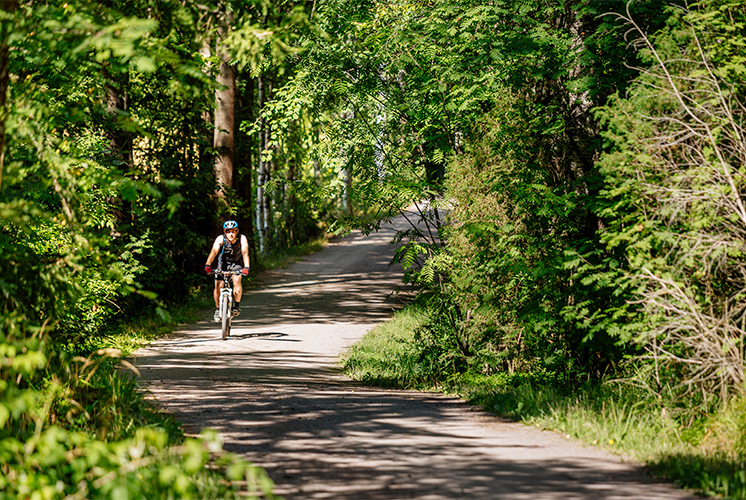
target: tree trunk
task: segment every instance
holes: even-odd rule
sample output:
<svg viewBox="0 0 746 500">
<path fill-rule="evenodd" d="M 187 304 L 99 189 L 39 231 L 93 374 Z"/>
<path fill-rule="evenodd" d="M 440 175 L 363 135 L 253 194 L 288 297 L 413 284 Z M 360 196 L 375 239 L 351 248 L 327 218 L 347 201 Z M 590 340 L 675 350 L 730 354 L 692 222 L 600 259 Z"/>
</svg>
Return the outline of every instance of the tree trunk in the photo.
<svg viewBox="0 0 746 500">
<path fill-rule="evenodd" d="M 260 149 L 258 157 L 256 200 L 256 229 L 259 235 L 260 253 L 264 253 L 271 244 L 272 208 L 270 197 L 266 192 L 265 186 L 269 183 L 272 173 L 272 161 L 265 161 L 263 153 L 268 147 L 271 139 L 270 125 L 262 118 L 260 122 L 259 139 Z M 272 89 L 272 79 L 266 75 L 261 75 L 258 80 L 259 113 L 270 98 Z"/>
<path fill-rule="evenodd" d="M 214 137 L 214 112 L 213 114 L 209 108 L 201 114 L 201 116 L 205 123 L 208 132 L 204 137 L 204 144 L 212 146 Z M 203 39 L 199 52 L 206 62 L 208 61 L 212 54 L 211 43 L 210 39 Z M 210 66 L 206 63 L 203 70 L 207 75 L 211 74 Z M 214 163 L 214 159 L 210 161 Z M 209 154 L 208 157 L 208 162 L 209 161 Z"/>
<path fill-rule="evenodd" d="M 7 42 L 7 37 L 9 36 L 12 23 L 3 23 L 0 32 L 0 190 L 2 190 L 2 179 L 4 163 L 5 149 L 5 123 L 8 114 L 7 99 L 7 93 L 9 82 L 9 48 Z M 0 3 L 0 9 L 10 13 L 16 10 L 17 4 L 17 0 L 5 0 Z"/>
<path fill-rule="evenodd" d="M 265 148 L 265 133 L 266 124 L 263 119 L 260 119 L 259 137 L 258 144 L 259 150 L 257 156 L 257 180 L 255 206 L 255 217 L 256 221 L 255 228 L 258 234 L 259 246 L 259 253 L 263 254 L 265 250 L 264 215 L 264 193 L 265 171 L 266 166 L 263 160 L 263 152 Z M 264 102 L 265 84 L 263 76 L 259 76 L 257 83 L 258 89 L 258 109 L 260 113 Z"/>
<path fill-rule="evenodd" d="M 237 182 L 241 197 L 250 207 L 253 193 L 253 184 L 252 180 L 254 160 L 257 156 L 258 148 L 257 143 L 253 136 L 248 136 L 239 131 L 240 140 L 237 149 Z M 254 123 L 256 102 L 255 95 L 255 87 L 256 79 L 252 77 L 241 77 L 246 79 L 245 91 L 239 94 L 237 105 L 240 117 L 250 123 Z M 255 240 L 253 209 L 247 212 L 245 211 L 240 215 L 241 232 L 246 235 L 249 243 L 249 257 L 251 262 L 257 262 L 257 254 Z"/>
<path fill-rule="evenodd" d="M 265 218 L 265 231 L 268 236 L 267 238 L 270 248 L 277 248 L 279 240 L 275 220 L 275 214 L 278 213 L 277 201 L 280 191 L 276 184 L 269 194 L 265 191 L 265 209 L 266 213 Z M 269 171 L 268 180 L 272 179 L 280 179 L 278 172 L 278 159 L 274 153 L 273 158 L 269 164 L 268 173 Z M 268 127 L 267 132 L 267 143 L 271 139 Z"/>
<path fill-rule="evenodd" d="M 294 193 L 294 184 L 296 176 L 296 167 L 295 162 L 292 158 L 288 165 L 286 178 L 285 209 L 285 213 L 287 237 L 288 247 L 289 247 L 296 243 L 296 232 L 297 218 L 297 200 Z"/>
<path fill-rule="evenodd" d="M 132 135 L 121 128 L 119 121 L 120 116 L 128 110 L 128 102 L 126 88 L 128 79 L 125 74 L 125 82 L 121 84 L 112 81 L 106 86 L 107 98 L 107 110 L 110 120 L 110 128 L 108 136 L 111 149 L 121 162 L 128 169 L 132 166 Z"/>
<path fill-rule="evenodd" d="M 341 195 L 341 210 L 343 213 L 353 215 L 353 209 L 352 205 L 350 201 L 350 196 L 352 189 L 352 175 L 351 168 L 344 168 L 341 172 L 343 179 L 344 186 Z M 351 162 L 347 163 L 351 165 Z"/>
<path fill-rule="evenodd" d="M 108 127 L 108 139 L 113 158 L 119 163 L 117 167 L 126 172 L 130 171 L 133 166 L 133 158 L 132 154 L 133 144 L 132 134 L 126 131 L 119 120 L 128 109 L 128 102 L 126 89 L 128 84 L 128 78 L 126 74 L 123 82 L 116 82 L 108 75 L 109 82 L 106 86 L 107 98 L 107 111 L 109 120 Z M 121 194 L 117 194 L 107 201 L 113 206 L 113 213 L 117 222 L 118 232 L 123 232 L 120 226 L 132 223 L 133 219 L 133 211 L 131 203 L 124 199 Z"/>
<path fill-rule="evenodd" d="M 220 70 L 216 80 L 221 87 L 216 92 L 216 104 L 214 120 L 215 125 L 213 145 L 216 151 L 215 170 L 218 198 L 227 203 L 227 190 L 233 188 L 234 141 L 235 131 L 235 70 L 229 63 L 228 55 L 224 51 L 220 53 Z"/>
</svg>

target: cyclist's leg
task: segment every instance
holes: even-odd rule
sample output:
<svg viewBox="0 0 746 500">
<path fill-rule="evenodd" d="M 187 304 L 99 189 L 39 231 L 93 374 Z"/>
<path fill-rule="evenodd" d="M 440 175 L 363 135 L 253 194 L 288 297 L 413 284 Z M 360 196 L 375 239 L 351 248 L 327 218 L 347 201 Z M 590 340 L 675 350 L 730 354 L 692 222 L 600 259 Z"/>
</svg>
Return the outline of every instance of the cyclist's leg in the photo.
<svg viewBox="0 0 746 500">
<path fill-rule="evenodd" d="M 219 306 L 220 289 L 224 286 L 223 285 L 222 281 L 218 282 L 219 281 L 215 281 L 215 285 L 213 293 L 215 305 L 217 309 Z"/>
<path fill-rule="evenodd" d="M 242 289 L 241 280 L 242 276 L 240 275 L 233 275 L 231 276 L 233 288 L 234 311 L 240 311 L 240 303 L 242 296 Z M 240 272 L 242 268 L 242 264 L 235 262 L 227 262 L 227 270 L 234 272 Z"/>
<path fill-rule="evenodd" d="M 241 300 L 242 296 L 242 277 L 243 276 L 239 275 L 232 276 L 233 282 L 233 291 L 235 304 L 239 304 Z"/>
<path fill-rule="evenodd" d="M 240 302 L 242 294 L 241 282 L 240 277 L 242 276 L 231 276 L 233 285 L 233 306 L 232 315 L 237 317 L 240 313 Z"/>
<path fill-rule="evenodd" d="M 220 320 L 219 302 L 220 296 L 220 290 L 223 286 L 223 282 L 221 277 L 216 276 L 215 281 L 213 294 L 215 303 L 215 312 L 213 318 L 216 322 Z"/>
</svg>

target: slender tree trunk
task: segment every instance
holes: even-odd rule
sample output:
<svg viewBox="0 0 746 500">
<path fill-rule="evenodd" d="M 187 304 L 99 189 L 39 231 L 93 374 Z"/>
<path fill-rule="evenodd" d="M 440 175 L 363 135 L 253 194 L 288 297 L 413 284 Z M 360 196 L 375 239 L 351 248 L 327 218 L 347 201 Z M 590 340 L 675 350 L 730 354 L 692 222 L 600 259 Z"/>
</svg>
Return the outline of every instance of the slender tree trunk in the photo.
<svg viewBox="0 0 746 500">
<path fill-rule="evenodd" d="M 210 107 L 201 114 L 201 115 L 206 125 L 205 129 L 208 129 L 208 134 L 205 134 L 204 139 L 204 144 L 212 146 L 214 137 L 214 115 L 211 111 Z M 206 62 L 208 61 L 212 54 L 211 45 L 211 41 L 208 39 L 203 39 L 199 52 Z M 205 63 L 204 70 L 207 75 L 211 75 L 210 66 Z"/>
<path fill-rule="evenodd" d="M 254 159 L 259 149 L 253 136 L 248 136 L 239 131 L 240 142 L 236 149 L 243 152 L 238 155 L 239 167 L 238 172 L 239 190 L 242 198 L 250 208 L 253 192 L 252 183 Z M 237 103 L 240 117 L 252 124 L 255 118 L 255 107 L 256 103 L 255 94 L 255 78 L 241 76 L 246 80 L 245 91 L 239 94 L 239 98 Z M 249 243 L 249 257 L 251 262 L 256 262 L 257 253 L 255 241 L 254 220 L 253 209 L 243 213 L 240 218 L 241 232 L 246 235 Z"/>
<path fill-rule="evenodd" d="M 296 241 L 295 229 L 297 224 L 296 217 L 296 207 L 297 201 L 294 192 L 294 183 L 296 175 L 296 169 L 295 162 L 291 160 L 288 165 L 287 174 L 285 205 L 285 212 L 286 226 L 288 246 L 293 245 Z"/>
<path fill-rule="evenodd" d="M 265 133 L 266 124 L 262 118 L 260 124 L 258 145 L 259 149 L 257 156 L 257 180 L 255 206 L 255 216 L 256 222 L 255 227 L 258 233 L 259 247 L 259 252 L 263 254 L 265 252 L 264 211 L 264 193 L 265 171 L 265 164 L 263 160 L 263 152 L 266 146 L 265 139 Z M 264 76 L 260 75 L 257 81 L 258 93 L 258 109 L 260 113 L 264 103 L 265 85 Z"/>
<path fill-rule="evenodd" d="M 9 47 L 7 43 L 7 38 L 12 28 L 9 23 L 3 23 L 0 32 L 0 190 L 2 190 L 2 180 L 4 164 L 5 148 L 5 123 L 8 114 L 7 95 L 10 74 L 9 73 Z M 14 12 L 17 7 L 17 0 L 3 0 L 0 4 L 0 9 L 10 13 Z"/>
<path fill-rule="evenodd" d="M 215 127 L 213 144 L 216 151 L 215 166 L 215 173 L 218 186 L 218 197 L 227 203 L 227 189 L 234 188 L 233 179 L 235 120 L 235 70 L 230 64 L 226 52 L 220 52 L 220 70 L 216 80 L 221 87 L 216 92 L 216 105 L 214 121 Z"/>
<path fill-rule="evenodd" d="M 273 172 L 273 165 L 276 160 L 274 157 L 269 161 L 264 161 L 263 202 L 263 229 L 265 236 L 265 242 L 268 248 L 271 248 L 273 241 L 272 229 L 273 225 L 273 214 L 271 198 L 271 194 L 267 193 L 266 185 L 271 181 Z M 265 123 L 264 130 L 264 149 L 269 149 L 271 138 L 271 128 L 269 123 Z M 268 75 L 265 90 L 265 101 L 270 101 L 272 92 L 272 78 Z"/>
<path fill-rule="evenodd" d="M 260 150 L 258 154 L 256 197 L 256 227 L 259 237 L 260 253 L 264 253 L 271 243 L 272 210 L 270 196 L 266 191 L 266 186 L 269 182 L 272 172 L 272 161 L 265 161 L 263 153 L 269 146 L 271 135 L 270 126 L 264 119 L 260 119 L 260 129 L 259 133 L 260 139 Z M 266 75 L 261 75 L 258 80 L 259 113 L 270 97 L 272 89 L 271 78 Z"/>
<path fill-rule="evenodd" d="M 123 130 L 119 122 L 120 115 L 127 112 L 128 108 L 128 101 L 126 89 L 128 79 L 125 75 L 125 83 L 115 85 L 114 81 L 106 86 L 107 98 L 107 110 L 110 120 L 109 140 L 112 151 L 117 155 L 119 160 L 129 168 L 132 164 L 132 135 Z"/>
<path fill-rule="evenodd" d="M 275 222 L 275 215 L 278 211 L 277 203 L 277 199 L 280 194 L 275 184 L 275 188 L 268 193 L 265 191 L 266 214 L 265 219 L 266 232 L 268 236 L 268 242 L 271 248 L 277 248 L 279 239 Z M 278 163 L 276 155 L 273 154 L 273 157 L 269 165 L 269 179 L 281 179 L 278 175 Z M 268 142 L 270 138 L 268 129 Z"/>
<path fill-rule="evenodd" d="M 123 129 L 120 119 L 128 111 L 128 102 L 127 93 L 128 77 L 126 74 L 123 82 L 116 82 L 109 76 L 110 83 L 106 86 L 107 98 L 107 112 L 109 116 L 109 125 L 108 137 L 112 155 L 119 163 L 118 168 L 126 172 L 130 171 L 133 166 L 133 139 L 132 134 Z M 133 213 L 131 202 L 126 201 L 119 193 L 118 194 L 109 201 L 113 207 L 113 211 L 118 226 L 132 223 Z"/>
<path fill-rule="evenodd" d="M 261 208 L 262 220 L 262 227 L 261 231 L 264 239 L 265 251 L 271 246 L 271 236 L 269 232 L 271 212 L 266 188 L 266 184 L 269 183 L 271 174 L 271 161 L 262 161 L 261 164 L 262 165 L 261 198 L 257 200 Z M 269 125 L 264 122 L 262 134 L 262 151 L 268 149 L 270 138 L 270 134 Z"/>
<path fill-rule="evenodd" d="M 350 201 L 350 195 L 352 188 L 352 177 L 350 169 L 346 168 L 341 171 L 343 178 L 344 186 L 342 194 L 341 207 L 342 212 L 352 214 L 353 210 Z"/>
</svg>

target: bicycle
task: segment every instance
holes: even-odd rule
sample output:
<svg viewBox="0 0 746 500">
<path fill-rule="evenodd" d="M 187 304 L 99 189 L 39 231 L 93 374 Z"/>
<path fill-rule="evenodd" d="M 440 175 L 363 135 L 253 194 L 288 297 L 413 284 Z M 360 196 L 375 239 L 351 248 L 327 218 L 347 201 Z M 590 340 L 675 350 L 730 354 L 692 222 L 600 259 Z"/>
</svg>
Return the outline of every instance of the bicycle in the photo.
<svg viewBox="0 0 746 500">
<path fill-rule="evenodd" d="M 222 340 L 226 340 L 226 339 L 230 332 L 231 325 L 233 314 L 233 306 L 234 302 L 233 287 L 231 276 L 236 275 L 240 275 L 241 271 L 223 271 L 217 270 L 210 274 L 222 276 L 223 282 L 223 286 L 220 291 L 219 304 L 218 310 L 219 310 L 221 321 Z"/>
</svg>

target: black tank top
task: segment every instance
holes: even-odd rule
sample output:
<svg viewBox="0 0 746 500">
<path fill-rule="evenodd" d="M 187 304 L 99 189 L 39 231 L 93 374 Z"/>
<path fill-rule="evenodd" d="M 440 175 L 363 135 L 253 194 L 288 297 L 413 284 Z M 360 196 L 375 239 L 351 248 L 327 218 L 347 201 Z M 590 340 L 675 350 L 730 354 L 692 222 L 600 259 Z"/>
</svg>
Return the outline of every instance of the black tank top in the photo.
<svg viewBox="0 0 746 500">
<path fill-rule="evenodd" d="M 238 233 L 235 243 L 231 244 L 229 240 L 223 235 L 223 246 L 222 250 L 221 255 L 222 262 L 233 262 L 235 263 L 242 262 L 241 240 L 242 238 L 240 233 Z"/>
</svg>

